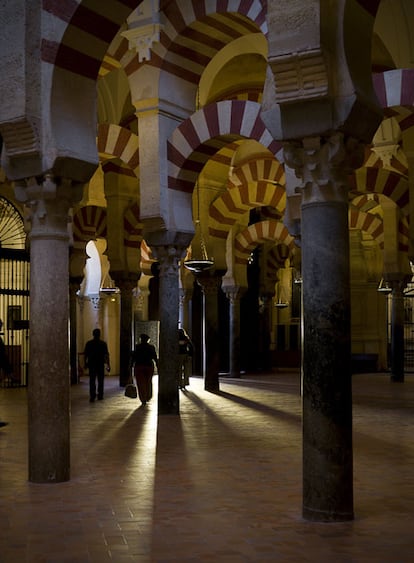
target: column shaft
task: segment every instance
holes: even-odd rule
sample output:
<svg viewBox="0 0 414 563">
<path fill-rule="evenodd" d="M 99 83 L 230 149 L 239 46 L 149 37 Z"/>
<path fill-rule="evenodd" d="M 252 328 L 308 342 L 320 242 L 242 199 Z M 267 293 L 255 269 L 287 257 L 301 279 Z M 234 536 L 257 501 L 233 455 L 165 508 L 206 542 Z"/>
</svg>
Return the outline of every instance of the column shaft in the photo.
<svg viewBox="0 0 414 563">
<path fill-rule="evenodd" d="M 131 276 L 131 279 L 123 277 L 114 272 L 113 277 L 117 285 L 121 291 L 120 331 L 120 378 L 119 383 L 121 387 L 125 387 L 128 381 L 130 374 L 130 367 L 131 353 L 133 345 L 132 341 L 133 303 L 133 290 L 136 286 L 137 280 L 135 276 Z"/>
<path fill-rule="evenodd" d="M 348 207 L 346 201 L 320 201 L 302 205 L 303 310 L 304 317 L 303 370 L 303 514 L 308 520 L 332 521 L 353 519 L 352 419 L 352 409 L 350 355 L 350 309 Z"/>
<path fill-rule="evenodd" d="M 30 249 L 31 266 L 30 281 L 30 359 L 28 393 L 29 471 L 29 480 L 38 483 L 52 483 L 66 481 L 70 476 L 70 376 L 68 334 L 69 300 L 69 254 L 67 225 L 69 208 L 74 191 L 70 182 L 65 180 L 58 186 L 50 176 L 46 176 L 41 186 L 32 179 L 24 190 L 23 201 L 26 201 L 31 210 Z M 16 190 L 22 196 L 22 190 Z"/>
<path fill-rule="evenodd" d="M 205 390 L 215 392 L 219 392 L 219 379 L 220 357 L 219 343 L 218 320 L 218 292 L 221 282 L 221 277 L 214 275 L 212 276 L 208 275 L 198 277 L 196 281 L 201 285 L 203 293 L 203 307 L 204 341 L 203 345 L 204 351 L 203 365 Z"/>
<path fill-rule="evenodd" d="M 404 302 L 403 285 L 398 282 L 393 283 L 392 298 L 391 323 L 391 380 L 395 382 L 404 382 Z"/>
<path fill-rule="evenodd" d="M 179 414 L 178 369 L 178 330 L 179 308 L 179 274 L 178 263 L 180 255 L 175 253 L 173 246 L 170 253 L 167 249 L 164 253 L 161 248 L 157 247 L 156 251 L 160 264 L 159 293 L 160 328 L 159 353 L 159 375 L 158 414 Z"/>
</svg>

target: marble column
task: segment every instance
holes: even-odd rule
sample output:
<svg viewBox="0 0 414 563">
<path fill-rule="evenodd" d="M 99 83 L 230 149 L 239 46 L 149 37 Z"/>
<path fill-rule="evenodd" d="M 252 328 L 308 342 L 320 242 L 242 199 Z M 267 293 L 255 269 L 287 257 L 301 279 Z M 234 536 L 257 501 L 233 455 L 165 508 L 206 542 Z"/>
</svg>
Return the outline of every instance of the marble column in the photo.
<svg viewBox="0 0 414 563">
<path fill-rule="evenodd" d="M 183 288 L 179 288 L 179 319 L 181 327 L 185 329 L 191 335 L 191 326 L 189 310 L 189 305 L 190 305 L 193 292 L 193 289 Z"/>
<path fill-rule="evenodd" d="M 225 286 L 223 289 L 229 301 L 229 377 L 238 378 L 241 376 L 240 371 L 240 299 L 245 289 L 238 286 Z"/>
<path fill-rule="evenodd" d="M 404 296 L 404 292 L 405 282 L 395 281 L 390 283 L 392 287 L 391 302 L 391 355 L 390 359 L 391 381 L 396 382 L 404 382 Z"/>
<path fill-rule="evenodd" d="M 353 519 L 352 398 L 351 377 L 350 276 L 348 218 L 348 178 L 354 149 L 361 156 L 360 147 L 351 140 L 347 143 L 340 134 L 325 139 L 317 137 L 304 139 L 301 149 L 285 154 L 302 179 L 301 225 L 302 229 L 303 321 L 304 329 L 303 362 L 303 515 L 305 519 L 316 521 L 345 521 Z"/>
<path fill-rule="evenodd" d="M 179 261 L 186 250 L 169 244 L 164 246 L 152 246 L 154 253 L 159 261 L 160 266 L 159 285 L 160 334 L 159 341 L 159 375 L 158 398 L 158 415 L 179 414 L 178 367 L 178 331 L 179 309 Z"/>
<path fill-rule="evenodd" d="M 125 387 L 130 376 L 130 363 L 133 344 L 133 291 L 136 286 L 138 279 L 138 275 L 118 275 L 116 272 L 111 274 L 117 286 L 121 290 L 120 333 L 120 339 L 119 343 L 120 349 L 120 370 L 119 383 L 120 387 Z"/>
<path fill-rule="evenodd" d="M 69 284 L 69 321 L 70 333 L 69 337 L 70 347 L 70 376 L 71 384 L 76 384 L 79 382 L 78 367 L 77 332 L 77 292 L 80 288 L 81 278 L 77 278 L 71 277 Z"/>
<path fill-rule="evenodd" d="M 220 365 L 218 319 L 218 290 L 221 284 L 221 277 L 215 274 L 205 273 L 207 274 L 197 276 L 197 282 L 201 287 L 203 295 L 203 368 L 204 386 L 205 390 L 212 392 L 219 392 L 219 371 Z"/>
<path fill-rule="evenodd" d="M 15 184 L 16 198 L 26 204 L 30 211 L 30 262 L 31 266 L 30 281 L 30 361 L 28 391 L 29 476 L 29 481 L 37 483 L 55 483 L 70 480 L 70 381 L 68 335 L 69 258 L 68 215 L 75 193 L 79 199 L 79 186 L 73 186 L 70 180 L 56 180 L 48 174 L 42 180 L 31 178 L 24 184 Z"/>
</svg>

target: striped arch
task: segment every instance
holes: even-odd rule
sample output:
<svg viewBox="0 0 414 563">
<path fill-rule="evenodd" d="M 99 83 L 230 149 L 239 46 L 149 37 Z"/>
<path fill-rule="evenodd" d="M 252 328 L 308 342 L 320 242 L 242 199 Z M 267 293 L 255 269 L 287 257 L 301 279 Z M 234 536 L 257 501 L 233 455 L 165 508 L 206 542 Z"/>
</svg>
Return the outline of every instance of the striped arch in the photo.
<svg viewBox="0 0 414 563">
<path fill-rule="evenodd" d="M 142 239 L 143 225 L 140 220 L 140 211 L 138 203 L 135 202 L 127 208 L 124 214 L 123 226 L 124 230 L 124 243 L 125 247 L 130 248 L 140 248 Z"/>
<path fill-rule="evenodd" d="M 252 182 L 236 187 L 231 187 L 211 204 L 209 215 L 210 219 L 209 224 L 209 234 L 220 239 L 226 239 L 229 231 L 234 224 L 240 219 L 240 217 L 253 208 L 267 206 L 272 207 L 283 213 L 286 206 L 286 196 L 285 189 L 280 186 L 264 181 L 258 182 Z"/>
<path fill-rule="evenodd" d="M 275 156 L 281 148 L 281 144 L 273 139 L 270 133 L 266 128 L 260 116 L 261 106 L 255 102 L 245 101 L 224 101 L 216 104 L 211 104 L 198 111 L 180 125 L 174 132 L 168 142 L 169 180 L 168 184 L 171 189 L 191 193 L 199 174 L 207 160 L 223 146 L 238 137 L 243 137 L 253 139 L 259 142 Z"/>
<path fill-rule="evenodd" d="M 386 196 L 394 202 L 400 209 L 403 216 L 409 216 L 409 186 L 407 180 L 397 173 L 385 169 L 375 168 L 366 168 L 364 167 L 357 170 L 350 178 L 351 186 L 352 191 L 360 193 L 374 193 Z"/>
<path fill-rule="evenodd" d="M 99 154 L 102 159 L 113 158 L 117 158 L 120 160 L 133 171 L 137 178 L 139 178 L 139 147 L 138 136 L 127 129 L 114 124 L 100 124 L 98 130 L 98 137 L 97 141 Z"/>
<path fill-rule="evenodd" d="M 41 56 L 43 61 L 82 77 L 93 80 L 97 78 L 100 67 L 109 46 L 122 25 L 134 9 L 141 4 L 143 0 L 105 0 L 105 2 L 95 2 L 91 0 L 83 0 L 79 2 L 43 2 L 43 9 L 46 13 L 45 18 L 50 22 L 47 28 L 48 35 L 42 38 L 41 47 Z M 51 39 L 49 30 L 60 30 L 65 23 L 66 27 L 63 37 Z"/>
<path fill-rule="evenodd" d="M 85 206 L 76 211 L 72 220 L 74 242 L 86 242 L 100 238 L 106 238 L 107 234 L 107 218 L 106 209 L 98 206 Z"/>
<path fill-rule="evenodd" d="M 384 233 L 383 222 L 380 218 L 373 214 L 364 212 L 351 207 L 349 210 L 349 229 L 357 229 L 367 233 L 372 236 L 373 239 L 376 240 L 380 248 L 384 249 Z"/>
<path fill-rule="evenodd" d="M 284 262 L 289 256 L 290 252 L 288 247 L 283 243 L 279 243 L 271 248 L 266 258 L 266 267 L 267 277 L 276 281 L 278 278 L 278 270 L 284 266 Z"/>
<path fill-rule="evenodd" d="M 143 62 L 139 62 L 138 57 L 127 50 L 127 45 L 117 46 L 118 54 L 122 56 L 122 64 L 127 75 L 130 79 L 135 80 L 134 75 L 145 64 L 158 68 L 169 74 L 196 86 L 202 73 L 212 58 L 229 43 L 242 36 L 260 32 L 267 35 L 266 8 L 266 3 L 260 0 L 232 0 L 231 6 L 219 0 L 199 0 L 195 2 L 185 3 L 178 0 L 173 0 L 165 4 L 161 12 L 161 20 L 162 27 L 160 35 L 160 41 L 153 44 L 151 48 L 150 60 Z M 188 8 L 191 3 L 192 10 Z"/>
<path fill-rule="evenodd" d="M 242 184 L 246 184 L 250 182 L 262 180 L 269 180 L 283 184 L 285 183 L 284 166 L 279 161 L 272 157 L 267 158 L 253 159 L 245 163 L 241 166 L 234 168 L 229 176 L 229 181 L 234 185 L 238 186 Z"/>
<path fill-rule="evenodd" d="M 271 241 L 284 243 L 290 250 L 293 255 L 296 250 L 295 239 L 291 236 L 286 228 L 282 223 L 274 221 L 264 221 L 251 225 L 236 235 L 235 240 L 234 239 L 235 264 L 246 265 L 253 249 L 258 245 L 267 241 Z"/>
<path fill-rule="evenodd" d="M 370 234 L 377 242 L 380 248 L 384 249 L 384 231 L 382 219 L 375 214 L 363 211 L 352 206 L 349 211 L 349 228 L 355 228 Z M 397 250 L 403 253 L 407 253 L 409 249 L 409 225 L 407 217 L 401 217 L 398 224 L 397 245 Z M 365 205 L 362 200 L 359 205 Z"/>
</svg>

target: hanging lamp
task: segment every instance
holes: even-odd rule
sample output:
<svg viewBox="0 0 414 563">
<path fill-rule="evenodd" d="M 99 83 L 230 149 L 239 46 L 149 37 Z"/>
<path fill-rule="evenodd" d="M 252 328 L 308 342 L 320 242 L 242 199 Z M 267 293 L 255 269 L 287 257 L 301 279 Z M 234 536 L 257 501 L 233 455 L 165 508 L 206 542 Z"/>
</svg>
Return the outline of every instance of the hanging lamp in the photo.
<svg viewBox="0 0 414 563">
<path fill-rule="evenodd" d="M 208 257 L 206 246 L 203 235 L 200 219 L 200 206 L 199 185 L 198 180 L 196 184 L 197 210 L 197 217 L 195 221 L 195 234 L 194 239 L 198 233 L 199 234 L 200 246 L 200 252 L 198 256 L 184 261 L 184 267 L 194 273 L 198 274 L 203 272 L 209 269 L 214 265 L 214 261 Z M 193 244 L 192 246 L 192 253 L 193 251 Z"/>
</svg>

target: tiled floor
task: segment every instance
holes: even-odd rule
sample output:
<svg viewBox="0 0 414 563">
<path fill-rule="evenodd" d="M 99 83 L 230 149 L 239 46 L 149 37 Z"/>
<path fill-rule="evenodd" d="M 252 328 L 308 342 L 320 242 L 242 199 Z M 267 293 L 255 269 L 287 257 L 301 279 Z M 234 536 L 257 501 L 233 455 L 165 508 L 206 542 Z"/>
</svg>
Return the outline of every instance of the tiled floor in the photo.
<svg viewBox="0 0 414 563">
<path fill-rule="evenodd" d="M 157 416 L 156 400 L 142 408 L 138 401 L 125 398 L 116 378 L 107 378 L 105 401 L 89 404 L 87 380 L 72 388 L 72 458 L 71 481 L 61 484 L 38 485 L 27 482 L 27 438 L 26 389 L 0 389 L 0 418 L 9 422 L 9 426 L 0 430 L 0 563 L 122 563 L 207 562 L 222 563 L 262 562 L 407 563 L 414 560 L 414 377 L 409 375 L 404 384 L 391 383 L 386 375 L 354 375 L 354 494 L 356 518 L 353 522 L 337 524 L 308 523 L 301 518 L 301 404 L 298 373 L 275 373 L 271 375 L 246 376 L 240 381 L 221 378 L 221 392 L 216 395 L 204 391 L 202 379 L 192 377 L 190 387 L 180 395 L 180 416 Z"/>
</svg>

